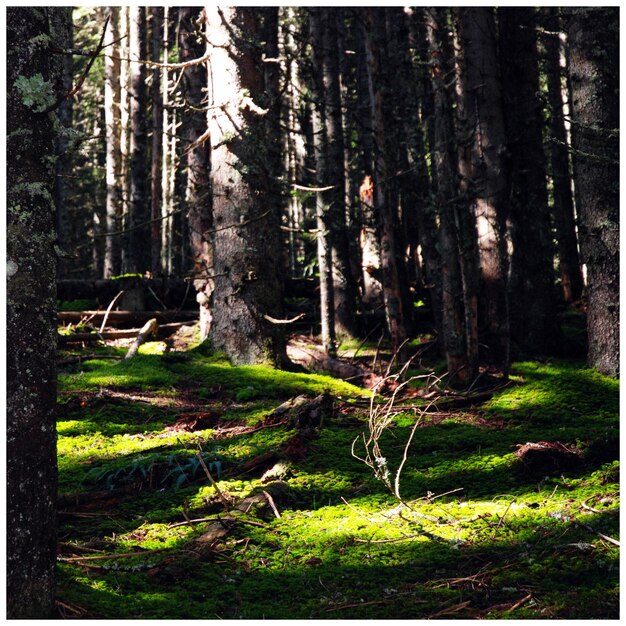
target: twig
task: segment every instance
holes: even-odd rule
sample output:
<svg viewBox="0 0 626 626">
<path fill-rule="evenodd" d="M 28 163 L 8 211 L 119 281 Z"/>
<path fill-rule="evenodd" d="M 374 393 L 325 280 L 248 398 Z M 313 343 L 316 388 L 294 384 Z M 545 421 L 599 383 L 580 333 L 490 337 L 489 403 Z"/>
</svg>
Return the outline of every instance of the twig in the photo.
<svg viewBox="0 0 626 626">
<path fill-rule="evenodd" d="M 471 601 L 466 601 L 450 607 L 449 607 L 438 612 L 430 615 L 424 619 L 435 619 L 442 616 L 452 614 L 450 613 L 455 613 L 467 607 L 471 604 Z"/>
<path fill-rule="evenodd" d="M 587 524 L 584 523 L 577 520 L 573 520 L 573 523 L 597 535 L 601 538 L 618 547 L 620 547 L 620 541 L 610 537 L 596 530 Z"/>
<path fill-rule="evenodd" d="M 160 549 L 149 550 L 141 552 L 134 552 L 107 554 L 91 556 L 63 557 L 57 557 L 58 561 L 74 563 L 73 562 L 119 559 L 124 558 L 139 557 L 151 554 L 159 553 L 171 549 L 169 548 L 158 548 Z"/>
<path fill-rule="evenodd" d="M 352 505 L 342 496 L 341 499 L 349 508 L 355 512 L 361 517 L 363 518 L 370 523 L 374 523 L 374 521 L 366 516 L 360 511 L 355 507 Z"/>
<path fill-rule="evenodd" d="M 209 479 L 212 485 L 216 491 L 226 511 L 230 510 L 230 505 L 216 483 L 208 469 L 202 457 L 202 451 L 199 445 L 199 449 L 196 454 L 205 473 Z"/>
<path fill-rule="evenodd" d="M 519 607 L 526 602 L 532 598 L 532 594 L 528 594 L 505 611 L 507 613 L 512 611 Z"/>
<path fill-rule="evenodd" d="M 170 529 L 182 526 L 195 524 L 200 523 L 209 522 L 213 522 L 222 521 L 218 518 L 199 518 L 195 519 L 187 519 L 186 521 L 175 523 L 168 525 L 168 529 Z"/>
<path fill-rule="evenodd" d="M 265 490 L 262 491 L 262 492 L 266 498 L 276 517 L 276 518 L 280 519 L 280 514 L 277 508 L 271 495 Z"/>
<path fill-rule="evenodd" d="M 425 532 L 419 532 L 414 534 L 408 535 L 403 535 L 402 537 L 377 540 L 371 540 L 363 539 L 355 537 L 354 540 L 355 542 L 364 543 L 370 543 L 377 544 L 390 543 L 402 541 L 415 538 L 417 537 L 424 536 Z"/>
<path fill-rule="evenodd" d="M 110 303 L 106 310 L 99 332 L 103 334 L 106 324 L 110 312 L 115 303 L 121 296 L 125 292 L 122 289 L 114 298 Z"/>
<path fill-rule="evenodd" d="M 54 103 L 39 113 L 48 113 L 58 108 L 59 105 L 65 100 L 73 97 L 80 90 L 96 59 L 104 48 L 104 41 L 110 17 L 107 17 L 104 24 L 101 37 L 97 47 L 93 53 L 85 69 L 77 82 L 76 86 L 57 99 Z"/>
<path fill-rule="evenodd" d="M 286 324 L 290 324 L 301 319 L 305 317 L 305 313 L 302 313 L 290 319 L 277 319 L 265 314 L 263 316 L 266 320 L 273 324 L 279 325 Z"/>
<path fill-rule="evenodd" d="M 504 519 L 510 508 L 515 501 L 515 499 L 512 499 L 509 503 L 509 504 L 503 515 L 499 519 L 499 521 L 496 527 L 492 536 L 492 540 L 494 540 L 496 536 L 499 529 L 503 523 Z"/>
<path fill-rule="evenodd" d="M 308 187 L 297 184 L 291 184 L 292 188 L 303 191 L 310 192 L 319 193 L 329 191 L 335 188 L 337 185 L 333 185 L 322 187 Z"/>
</svg>

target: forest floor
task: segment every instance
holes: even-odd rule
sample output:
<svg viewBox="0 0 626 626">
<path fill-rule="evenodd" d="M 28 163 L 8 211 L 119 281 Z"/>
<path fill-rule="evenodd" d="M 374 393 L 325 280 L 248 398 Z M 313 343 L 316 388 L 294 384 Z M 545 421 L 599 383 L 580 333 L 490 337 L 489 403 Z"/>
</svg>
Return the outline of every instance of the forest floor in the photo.
<svg viewBox="0 0 626 626">
<path fill-rule="evenodd" d="M 63 618 L 150 619 L 336 619 L 519 618 L 617 619 L 619 615 L 619 384 L 569 360 L 514 363 L 509 384 L 468 403 L 446 397 L 434 403 L 420 387 L 429 379 L 416 378 L 399 392 L 392 406 L 389 394 L 373 398 L 368 390 L 326 376 L 278 371 L 262 367 L 233 367 L 221 356 L 180 344 L 165 354 L 157 342 L 145 344 L 133 360 L 123 361 L 123 346 L 89 349 L 90 358 L 61 366 L 58 425 L 59 485 L 58 612 Z M 372 415 L 390 417 L 372 457 L 373 469 L 361 461 Z M 306 414 L 284 403 L 300 396 L 317 400 Z M 414 431 L 398 480 L 401 502 L 384 483 L 387 468 L 392 485 Z M 428 373 L 428 368 L 408 372 L 412 377 Z"/>
</svg>

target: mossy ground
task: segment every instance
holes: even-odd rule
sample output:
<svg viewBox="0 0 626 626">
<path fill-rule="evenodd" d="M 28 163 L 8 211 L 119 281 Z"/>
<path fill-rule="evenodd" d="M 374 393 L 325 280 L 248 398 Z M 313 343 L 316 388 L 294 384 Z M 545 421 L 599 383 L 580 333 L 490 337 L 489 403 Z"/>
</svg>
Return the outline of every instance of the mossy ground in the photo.
<svg viewBox="0 0 626 626">
<path fill-rule="evenodd" d="M 619 539 L 618 384 L 570 361 L 516 363 L 511 384 L 481 405 L 424 418 L 415 435 L 401 478 L 401 493 L 411 508 L 398 508 L 398 502 L 366 466 L 351 455 L 353 442 L 367 427 L 367 408 L 363 390 L 333 379 L 251 367 L 231 367 L 224 359 L 201 350 L 163 355 L 148 345 L 144 354 L 127 363 L 97 358 L 72 366 L 60 376 L 59 452 L 60 518 L 59 607 L 64 616 L 114 619 L 411 618 L 618 618 L 619 548 L 601 536 Z M 195 455 L 200 448 L 222 494 L 235 501 L 262 487 L 259 476 L 241 472 L 244 462 L 281 447 L 294 433 L 285 424 L 267 428 L 264 419 L 281 402 L 299 394 L 314 396 L 328 389 L 336 398 L 337 417 L 323 424 L 300 459 L 288 464 L 289 501 L 280 505 L 280 518 L 247 516 L 202 554 L 189 549 L 211 522 L 179 525 L 186 520 L 222 515 L 216 489 L 210 484 Z M 514 454 L 518 443 L 556 440 L 580 447 L 586 461 L 576 473 L 529 474 Z M 380 442 L 391 473 L 397 468 L 416 415 L 408 408 Z M 216 426 L 190 432 L 170 428 L 185 414 L 209 416 Z M 104 560 L 84 557 L 134 553 L 138 555 Z"/>
</svg>

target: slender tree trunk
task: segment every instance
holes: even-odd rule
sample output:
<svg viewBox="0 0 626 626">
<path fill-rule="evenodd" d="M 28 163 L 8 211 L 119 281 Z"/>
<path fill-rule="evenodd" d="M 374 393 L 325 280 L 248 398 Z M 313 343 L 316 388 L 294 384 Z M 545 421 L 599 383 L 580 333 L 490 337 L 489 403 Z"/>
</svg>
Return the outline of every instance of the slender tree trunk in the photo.
<svg viewBox="0 0 626 626">
<path fill-rule="evenodd" d="M 333 187 L 328 193 L 330 227 L 331 231 L 333 290 L 335 313 L 335 327 L 338 335 L 349 336 L 356 336 L 356 286 L 351 272 L 346 218 L 344 154 L 338 50 L 338 38 L 336 20 L 336 10 L 323 8 L 320 15 L 322 36 L 318 42 L 321 48 L 323 95 L 325 102 L 325 123 L 327 136 L 328 164 L 326 184 Z"/>
<path fill-rule="evenodd" d="M 270 363 L 281 366 L 287 363 L 284 340 L 280 325 L 272 323 L 271 319 L 281 319 L 283 296 L 283 273 L 281 261 L 280 218 L 267 200 L 269 172 L 267 168 L 264 110 L 259 105 L 265 87 L 258 52 L 246 42 L 258 29 L 253 9 L 231 7 L 219 8 L 207 6 L 207 40 L 211 56 L 208 89 L 208 122 L 211 141 L 211 172 L 214 225 L 213 239 L 215 280 L 213 319 L 210 338 L 215 348 L 224 351 L 235 364 Z"/>
<path fill-rule="evenodd" d="M 401 285 L 398 265 L 400 257 L 396 236 L 398 225 L 397 209 L 398 205 L 396 169 L 393 157 L 393 146 L 388 145 L 386 130 L 390 119 L 388 108 L 385 104 L 390 95 L 386 77 L 387 59 L 384 47 L 385 31 L 384 11 L 373 8 L 364 8 L 363 13 L 365 29 L 366 52 L 370 93 L 372 130 L 376 149 L 374 177 L 374 206 L 380 217 L 380 238 L 382 281 L 386 319 L 394 351 L 399 351 L 399 361 L 403 360 L 402 347 L 407 337 L 408 312 L 404 309 L 406 300 L 401 293 L 406 286 Z"/>
<path fill-rule="evenodd" d="M 161 69 L 156 67 L 151 70 L 152 78 L 151 90 L 152 132 L 150 191 L 151 205 L 151 270 L 153 275 L 160 274 L 161 242 L 161 204 L 162 196 L 161 181 L 163 116 L 163 110 L 161 104 Z M 152 61 L 159 63 L 161 59 L 161 53 L 163 34 L 163 7 L 151 7 L 151 40 L 152 46 L 151 55 Z"/>
<path fill-rule="evenodd" d="M 53 50 L 69 47 L 68 34 L 71 29 L 71 10 L 63 8 L 8 7 L 7 12 L 7 168 L 6 172 L 7 204 L 7 300 L 6 382 L 7 388 L 6 437 L 7 582 L 6 595 L 7 618 L 12 619 L 45 619 L 53 615 L 55 593 L 56 541 L 56 497 L 57 475 L 56 452 L 56 287 L 55 220 L 53 195 L 55 170 L 50 164 L 54 156 L 56 103 L 62 94 L 62 59 Z"/>
<path fill-rule="evenodd" d="M 130 114 L 130 75 L 129 16 L 130 8 L 122 6 L 120 10 L 120 98 L 120 186 L 122 209 L 121 229 L 123 233 L 121 237 L 121 266 L 124 270 L 129 267 L 132 261 L 129 257 L 129 244 L 127 230 L 131 225 L 130 212 L 130 144 L 131 129 Z"/>
<path fill-rule="evenodd" d="M 428 294 L 437 337 L 440 342 L 443 336 L 442 323 L 442 292 L 439 278 L 441 270 L 441 259 L 438 243 L 439 236 L 437 222 L 438 218 L 435 204 L 433 200 L 437 195 L 437 177 L 435 172 L 430 173 L 424 157 L 427 152 L 435 147 L 434 101 L 431 71 L 428 65 L 431 61 L 425 25 L 426 21 L 425 9 L 414 11 L 409 22 L 412 45 L 418 54 L 420 72 L 417 86 L 418 92 L 418 112 L 422 122 L 420 130 L 415 133 L 416 141 L 414 159 L 417 169 L 420 189 L 423 195 L 421 205 L 417 213 L 419 244 L 421 248 L 423 268 L 423 282 Z"/>
<path fill-rule="evenodd" d="M 548 32 L 544 39 L 546 61 L 547 93 L 550 114 L 549 121 L 549 144 L 551 173 L 553 189 L 553 212 L 562 291 L 565 302 L 570 303 L 580 299 L 583 289 L 583 284 L 576 229 L 576 221 L 572 189 L 571 169 L 568 139 L 565 124 L 565 116 L 563 107 L 565 91 L 563 81 L 561 38 L 561 27 L 557 8 L 549 7 L 545 11 L 544 24 Z"/>
<path fill-rule="evenodd" d="M 481 267 L 480 311 L 482 342 L 487 345 L 490 358 L 507 372 L 510 360 L 509 310 L 507 288 L 508 263 L 507 258 L 506 223 L 508 216 L 509 190 L 506 157 L 506 140 L 502 106 L 502 96 L 496 50 L 496 35 L 493 8 L 459 8 L 460 42 L 464 52 L 464 67 L 461 74 L 468 123 L 473 135 L 470 185 L 475 199 L 479 254 Z"/>
<path fill-rule="evenodd" d="M 326 352 L 331 356 L 336 356 L 336 318 L 333 275 L 332 240 L 334 233 L 332 226 L 331 205 L 334 199 L 328 184 L 329 178 L 329 159 L 326 106 L 326 101 L 324 92 L 322 47 L 324 26 L 321 17 L 321 9 L 311 9 L 309 13 L 311 40 L 318 43 L 313 48 L 313 67 L 312 86 L 315 100 L 312 106 L 312 121 L 314 145 L 316 182 L 318 188 L 326 190 L 315 192 L 318 264 L 320 280 L 320 309 L 322 341 Z"/>
<path fill-rule="evenodd" d="M 283 69 L 286 94 L 285 98 L 287 106 L 282 111 L 284 123 L 287 129 L 284 135 L 284 158 L 290 192 L 288 196 L 289 258 L 290 273 L 295 278 L 298 274 L 300 259 L 304 257 L 305 251 L 301 239 L 297 237 L 297 232 L 303 225 L 303 210 L 302 203 L 298 195 L 292 191 L 294 184 L 302 183 L 304 179 L 303 172 L 304 168 L 303 164 L 305 151 L 302 138 L 303 131 L 301 127 L 298 113 L 302 105 L 302 100 L 301 96 L 302 86 L 300 71 L 296 57 L 297 51 L 295 38 L 296 34 L 295 11 L 294 7 L 284 7 L 282 10 L 281 25 L 282 40 L 281 45 L 281 57 L 286 59 Z"/>
<path fill-rule="evenodd" d="M 120 170 L 121 163 L 120 158 L 120 71 L 119 44 L 114 44 L 110 50 L 111 54 L 105 57 L 105 94 L 104 98 L 106 145 L 106 205 L 105 244 L 103 278 L 109 278 L 120 273 L 120 260 L 119 237 L 116 233 L 120 230 L 121 223 Z M 120 38 L 119 23 L 120 7 L 108 7 L 105 14 L 109 19 L 106 43 L 118 42 Z"/>
<path fill-rule="evenodd" d="M 509 218 L 511 243 L 509 291 L 511 338 L 522 352 L 536 355 L 549 353 L 555 346 L 558 337 L 555 317 L 553 291 L 554 280 L 552 238 L 546 179 L 546 163 L 543 145 L 543 110 L 539 96 L 539 75 L 535 9 L 531 7 L 512 8 L 508 7 L 498 13 L 503 84 L 504 106 L 511 175 L 511 200 Z"/>
<path fill-rule="evenodd" d="M 200 306 L 200 322 L 201 338 L 205 339 L 209 336 L 211 320 L 210 303 L 214 285 L 211 276 L 213 272 L 212 252 L 209 241 L 212 224 L 209 141 L 206 135 L 207 119 L 202 111 L 206 106 L 207 67 L 203 63 L 186 67 L 182 78 L 183 96 L 187 106 L 191 108 L 184 117 L 186 121 L 183 130 L 187 160 L 187 183 L 185 195 L 191 252 L 194 260 L 194 286 L 197 292 L 197 300 Z M 181 7 L 179 39 L 181 61 L 185 62 L 203 56 L 207 46 L 201 36 L 201 18 L 202 8 Z"/>
<path fill-rule="evenodd" d="M 130 53 L 130 80 L 131 84 L 130 105 L 130 121 L 131 125 L 130 146 L 130 208 L 127 238 L 127 272 L 143 272 L 152 266 L 149 257 L 151 251 L 147 196 L 147 138 L 145 117 L 146 103 L 146 74 L 145 65 L 137 60 L 145 60 L 146 36 L 146 22 L 145 7 L 130 7 L 129 43 Z"/>
<path fill-rule="evenodd" d="M 580 200 L 580 232 L 582 259 L 587 269 L 587 325 L 589 346 L 588 363 L 602 373 L 616 377 L 619 373 L 619 273 L 619 107 L 618 88 L 619 66 L 619 8 L 569 8 L 570 73 L 572 86 L 572 130 L 575 170 L 575 180 Z"/>
<path fill-rule="evenodd" d="M 384 306 L 381 270 L 378 216 L 374 209 L 373 182 L 372 177 L 374 173 L 374 145 L 371 120 L 372 105 L 370 95 L 365 37 L 358 28 L 355 38 L 355 46 L 357 54 L 356 84 L 357 100 L 356 121 L 361 152 L 360 167 L 360 221 L 361 225 L 360 240 L 362 278 L 363 286 L 361 299 L 365 308 L 376 310 Z"/>
</svg>

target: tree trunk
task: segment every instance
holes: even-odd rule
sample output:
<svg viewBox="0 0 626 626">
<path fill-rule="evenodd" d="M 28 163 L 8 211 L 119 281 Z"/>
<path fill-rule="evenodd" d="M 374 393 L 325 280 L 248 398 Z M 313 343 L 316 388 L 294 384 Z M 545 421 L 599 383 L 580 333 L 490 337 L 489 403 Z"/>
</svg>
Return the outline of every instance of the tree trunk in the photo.
<svg viewBox="0 0 626 626">
<path fill-rule="evenodd" d="M 257 30 L 254 11 L 246 8 L 225 8 L 207 7 L 207 40 L 211 56 L 208 91 L 208 124 L 211 140 L 211 173 L 214 225 L 213 239 L 215 288 L 210 339 L 217 350 L 222 350 L 237 364 L 270 363 L 281 366 L 286 364 L 285 343 L 279 325 L 272 324 L 268 317 L 278 319 L 282 318 L 283 284 L 283 271 L 281 262 L 280 219 L 267 201 L 268 183 L 267 156 L 264 152 L 265 140 L 264 110 L 258 104 L 265 88 L 257 51 L 245 43 Z"/>
<path fill-rule="evenodd" d="M 312 119 L 315 160 L 315 179 L 318 188 L 326 191 L 317 191 L 315 195 L 317 235 L 317 251 L 320 282 L 320 309 L 322 342 L 327 353 L 331 356 L 336 356 L 336 318 L 333 275 L 332 238 L 334 234 L 331 215 L 332 194 L 328 184 L 330 167 L 329 160 L 326 107 L 323 80 L 323 61 L 322 57 L 323 27 L 320 9 L 311 9 L 309 14 L 311 39 L 318 44 L 313 46 L 313 74 L 311 84 L 314 96 L 312 107 Z"/>
<path fill-rule="evenodd" d="M 313 58 L 320 57 L 321 65 L 320 71 L 322 82 L 320 89 L 324 100 L 325 124 L 327 147 L 327 165 L 326 178 L 322 186 L 333 186 L 325 193 L 329 208 L 329 226 L 331 233 L 333 288 L 335 315 L 335 329 L 337 334 L 350 337 L 356 335 L 356 286 L 351 272 L 347 231 L 345 192 L 344 150 L 342 120 L 338 48 L 338 34 L 335 22 L 337 18 L 335 9 L 319 8 L 320 34 L 313 44 L 321 48 Z"/>
<path fill-rule="evenodd" d="M 72 158 L 75 148 L 69 137 L 73 123 L 73 99 L 67 98 L 58 107 L 58 117 L 61 128 L 55 144 L 55 153 L 57 158 L 54 194 L 56 213 L 56 224 L 57 242 L 60 248 L 69 253 L 72 244 L 69 209 L 69 198 L 71 187 L 69 180 L 72 172 Z M 69 92 L 73 88 L 74 67 L 73 58 L 69 55 L 63 56 L 62 82 L 61 89 L 63 94 Z M 57 263 L 57 279 L 66 277 L 68 270 L 68 261 L 59 256 Z M 67 24 L 67 45 L 71 47 L 73 40 L 72 24 L 70 20 Z"/>
<path fill-rule="evenodd" d="M 162 69 L 155 67 L 152 71 L 151 98 L 152 124 L 151 173 L 150 181 L 151 219 L 151 270 L 153 275 L 160 274 L 161 242 L 161 205 L 162 196 L 161 182 L 162 150 L 163 112 L 161 104 L 161 85 L 160 78 Z M 161 62 L 161 53 L 163 34 L 163 7 L 151 7 L 151 41 L 152 45 L 151 56 L 152 61 L 157 63 Z"/>
<path fill-rule="evenodd" d="M 8 7 L 7 12 L 7 340 L 6 504 L 7 510 L 7 618 L 12 619 L 42 619 L 51 617 L 54 606 L 56 551 L 56 490 L 57 476 L 56 453 L 56 288 L 55 222 L 53 201 L 54 169 L 50 164 L 54 155 L 56 103 L 61 94 L 62 58 L 52 50 L 69 47 L 67 36 L 71 28 L 71 10 L 63 8 Z"/>
<path fill-rule="evenodd" d="M 357 105 L 355 115 L 361 153 L 360 164 L 360 224 L 361 228 L 360 237 L 362 281 L 362 293 L 361 302 L 366 309 L 376 310 L 384 306 L 380 260 L 379 221 L 374 209 L 373 182 L 372 177 L 374 173 L 374 144 L 371 125 L 371 107 L 365 38 L 359 30 L 354 37 L 357 56 L 356 81 Z"/>
<path fill-rule="evenodd" d="M 119 7 L 108 7 L 105 14 L 109 19 L 106 38 L 106 43 L 113 43 L 110 50 L 110 55 L 105 56 L 105 93 L 104 98 L 106 145 L 106 209 L 105 242 L 103 278 L 110 278 L 120 273 L 120 262 L 119 237 L 118 232 L 121 224 L 120 171 L 121 162 L 120 153 L 120 71 L 119 46 L 116 42 L 120 39 L 119 20 L 120 11 Z"/>
<path fill-rule="evenodd" d="M 549 119 L 549 142 L 551 173 L 553 188 L 553 217 L 555 225 L 561 284 L 564 302 L 570 303 L 580 299 L 583 289 L 583 282 L 576 229 L 576 220 L 574 207 L 568 138 L 565 125 L 563 74 L 561 63 L 561 27 L 557 8 L 549 7 L 545 10 L 544 24 L 547 32 L 544 39 L 546 60 L 547 94 L 550 114 Z"/>
<path fill-rule="evenodd" d="M 510 157 L 511 193 L 509 224 L 511 242 L 509 295 L 511 339 L 522 353 L 536 355 L 551 353 L 558 336 L 555 318 L 553 291 L 554 280 L 552 238 L 546 181 L 546 163 L 543 146 L 543 112 L 539 94 L 539 76 L 535 9 L 531 7 L 506 8 L 499 11 L 498 16 L 503 84 L 505 121 L 507 132 L 507 143 Z"/>
<path fill-rule="evenodd" d="M 452 114 L 451 95 L 446 85 L 452 72 L 450 66 L 449 45 L 446 41 L 444 9 L 429 9 L 427 13 L 427 29 L 430 47 L 430 55 L 433 60 L 432 75 L 434 99 L 434 162 L 437 179 L 437 195 L 439 206 L 439 252 L 441 256 L 442 332 L 442 342 L 446 358 L 448 371 L 452 381 L 458 387 L 468 386 L 476 376 L 478 369 L 478 346 L 476 332 L 475 291 L 468 290 L 469 278 L 463 275 L 463 264 L 466 260 L 462 252 L 463 242 L 474 234 L 471 230 L 467 235 L 461 232 L 458 214 L 463 208 L 464 201 L 459 199 L 459 183 L 457 169 L 457 157 L 455 151 L 456 139 Z M 466 274 L 475 272 L 475 268 L 466 268 Z"/>
<path fill-rule="evenodd" d="M 131 126 L 130 143 L 130 207 L 128 229 L 126 235 L 127 246 L 126 272 L 144 272 L 151 267 L 150 254 L 151 249 L 147 197 L 147 138 L 145 117 L 146 101 L 146 74 L 145 65 L 137 60 L 145 60 L 146 36 L 146 22 L 145 7 L 130 7 L 129 43 L 130 53 L 130 81 L 131 85 L 130 104 L 130 122 Z"/>
<path fill-rule="evenodd" d="M 130 125 L 130 63 L 129 58 L 130 54 L 129 39 L 129 6 L 121 6 L 120 11 L 120 40 L 119 44 L 120 60 L 120 187 L 121 209 L 121 228 L 123 232 L 120 239 L 121 255 L 121 269 L 128 268 L 131 261 L 128 256 L 129 249 L 126 231 L 130 226 L 130 175 L 129 163 L 131 130 Z"/>
<path fill-rule="evenodd" d="M 570 73 L 572 86 L 572 131 L 576 184 L 580 200 L 580 234 L 582 258 L 587 268 L 587 325 L 589 345 L 588 363 L 602 373 L 616 377 L 619 373 L 619 140 L 619 106 L 618 89 L 619 67 L 619 8 L 575 8 L 569 10 Z"/>
<path fill-rule="evenodd" d="M 508 216 L 509 187 L 507 182 L 506 141 L 496 45 L 496 36 L 493 8 L 458 8 L 460 32 L 459 37 L 465 61 L 460 77 L 465 103 L 468 124 L 472 134 L 471 154 L 472 158 L 469 183 L 475 199 L 481 278 L 479 328 L 482 333 L 482 343 L 487 345 L 490 359 L 507 371 L 510 360 L 510 341 L 507 281 L 508 264 L 507 260 L 506 223 Z"/>
<path fill-rule="evenodd" d="M 209 140 L 205 133 L 207 126 L 206 115 L 202 112 L 206 95 L 207 69 L 205 64 L 196 64 L 185 68 L 181 83 L 183 87 L 183 96 L 187 106 L 191 108 L 184 117 L 183 133 L 187 164 L 187 177 L 185 198 L 189 231 L 189 242 L 194 262 L 194 283 L 200 310 L 200 321 L 201 339 L 206 339 L 209 335 L 211 321 L 210 300 L 214 285 L 211 277 L 213 273 L 212 252 L 209 241 L 212 224 L 209 154 Z M 179 36 L 181 61 L 186 62 L 203 56 L 207 47 L 201 36 L 201 8 L 181 7 Z"/>
<path fill-rule="evenodd" d="M 364 8 L 363 12 L 371 110 L 371 124 L 375 146 L 374 195 L 374 207 L 380 218 L 381 276 L 382 280 L 386 319 L 394 351 L 400 351 L 407 337 L 408 312 L 404 309 L 406 300 L 401 291 L 407 286 L 401 284 L 398 265 L 400 257 L 396 236 L 398 225 L 397 209 L 398 205 L 397 178 L 395 178 L 396 166 L 393 157 L 393 146 L 389 145 L 387 134 L 387 125 L 391 120 L 389 113 L 388 100 L 390 96 L 387 75 L 387 57 L 385 48 L 385 28 L 384 13 L 375 8 Z M 403 355 L 399 353 L 399 361 L 403 360 Z"/>
</svg>

